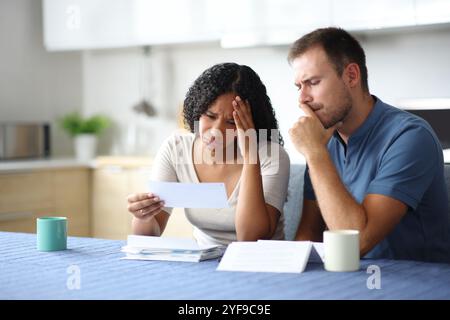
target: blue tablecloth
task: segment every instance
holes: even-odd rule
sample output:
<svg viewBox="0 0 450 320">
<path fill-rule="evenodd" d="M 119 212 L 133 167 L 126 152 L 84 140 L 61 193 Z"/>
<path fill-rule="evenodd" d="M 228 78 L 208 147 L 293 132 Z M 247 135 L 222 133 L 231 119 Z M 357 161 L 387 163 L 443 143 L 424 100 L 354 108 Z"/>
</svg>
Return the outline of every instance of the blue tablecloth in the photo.
<svg viewBox="0 0 450 320">
<path fill-rule="evenodd" d="M 69 237 L 68 244 L 69 250 L 45 253 L 36 250 L 36 234 L 28 234 L 0 232 L 0 299 L 174 299 L 178 300 L 253 299 L 410 299 L 450 299 L 450 265 L 405 261 L 381 260 L 361 260 L 361 271 L 342 273 L 325 272 L 322 264 L 309 264 L 302 274 L 251 273 L 237 272 L 216 272 L 218 260 L 196 263 L 153 261 L 119 260 L 125 255 L 119 251 L 124 242 L 98 239 Z M 378 265 L 381 271 L 381 289 L 368 289 L 367 280 L 373 274 L 365 272 L 370 265 Z M 71 281 L 75 270 L 79 270 L 80 288 L 76 289 Z"/>
</svg>

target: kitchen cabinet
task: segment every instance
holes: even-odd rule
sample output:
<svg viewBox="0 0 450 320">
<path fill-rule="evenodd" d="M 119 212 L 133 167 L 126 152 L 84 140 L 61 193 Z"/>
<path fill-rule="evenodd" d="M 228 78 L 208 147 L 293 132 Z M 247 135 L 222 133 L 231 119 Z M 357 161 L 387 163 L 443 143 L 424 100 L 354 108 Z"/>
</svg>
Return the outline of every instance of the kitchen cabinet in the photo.
<svg viewBox="0 0 450 320">
<path fill-rule="evenodd" d="M 208 15 L 211 11 L 207 12 L 211 7 L 205 4 L 208 0 L 166 0 L 162 1 L 156 0 L 135 0 L 134 6 L 135 20 L 133 21 L 136 34 L 136 38 L 140 44 L 158 45 L 184 43 L 190 43 L 219 40 L 221 27 L 217 20 L 207 20 Z"/>
<path fill-rule="evenodd" d="M 44 46 L 49 50 L 71 50 L 101 48 L 107 48 L 131 46 L 136 44 L 136 38 L 133 21 L 135 15 L 134 8 L 129 0 L 117 0 L 113 1 L 105 0 L 43 0 Z"/>
<path fill-rule="evenodd" d="M 118 166 L 106 166 L 94 169 L 92 183 L 92 236 L 97 238 L 116 239 L 126 239 L 126 235 L 131 233 L 131 216 L 127 214 L 126 201 L 126 197 L 130 191 L 130 170 L 122 168 Z"/>
<path fill-rule="evenodd" d="M 320 0 L 312 2 L 293 0 L 254 0 L 236 1 L 232 7 L 238 6 L 240 9 L 238 13 L 228 15 L 233 17 L 228 20 L 221 43 L 223 47 L 234 47 L 272 45 L 289 45 L 303 35 L 317 28 L 332 26 L 337 26 L 350 31 L 363 32 L 378 29 L 395 29 L 435 23 L 450 23 L 449 1 L 439 0 L 430 1 L 424 0 L 379 0 L 375 1 L 367 0 Z M 244 23 L 239 23 L 240 19 Z"/>
<path fill-rule="evenodd" d="M 318 0 L 313 2 L 293 0 L 233 0 L 226 3 L 227 7 L 220 11 L 223 15 L 228 9 L 226 16 L 230 18 L 225 21 L 224 33 L 220 43 L 224 47 L 234 47 L 269 44 L 273 45 L 290 43 L 295 40 L 300 36 L 316 28 L 330 25 L 331 21 L 331 0 Z M 234 9 L 239 7 L 239 11 Z"/>
<path fill-rule="evenodd" d="M 152 45 L 159 45 L 213 41 L 219 41 L 223 47 L 231 47 L 290 44 L 302 35 L 314 29 L 332 25 L 341 27 L 351 31 L 363 31 L 375 29 L 388 29 L 421 25 L 450 23 L 450 5 L 448 0 L 376 0 L 318 0 L 314 1 L 284 0 L 231 0 L 227 1 L 211 0 L 114 0 L 43 0 L 44 42 L 46 48 L 51 51 L 64 50 L 75 50 Z"/>
<path fill-rule="evenodd" d="M 239 13 L 227 14 L 239 19 L 230 18 L 227 23 L 233 27 L 224 28 L 224 34 L 221 40 L 221 45 L 228 48 L 235 47 L 270 45 L 289 45 L 303 35 L 317 28 L 331 26 L 337 26 L 350 31 L 364 32 L 377 29 L 394 30 L 400 28 L 414 27 L 433 24 L 450 24 L 450 0 L 398 0 L 394 1 L 388 0 L 322 0 L 316 1 L 280 0 L 247 0 L 245 1 L 236 1 L 232 7 L 240 7 Z M 239 23 L 241 19 L 243 23 Z"/>
<path fill-rule="evenodd" d="M 291 43 L 297 39 L 303 34 L 320 27 L 329 26 L 332 20 L 332 0 L 303 1 L 291 0 L 266 0 L 266 7 L 267 37 L 267 42 L 271 44 L 276 44 Z"/>
<path fill-rule="evenodd" d="M 238 0 L 220 1 L 206 0 L 207 6 L 207 12 L 210 19 L 206 22 L 211 23 L 215 20 L 219 25 L 221 46 L 225 48 L 259 45 L 265 41 L 267 30 L 265 22 L 265 13 L 266 5 L 265 1 L 251 0 L 246 0 L 242 1 Z"/>
<path fill-rule="evenodd" d="M 415 5 L 416 21 L 418 25 L 429 24 L 448 23 L 450 20 L 450 1 L 446 0 L 415 0 Z"/>
<path fill-rule="evenodd" d="M 318 0 L 313 3 L 305 1 L 289 0 L 231 0 L 227 1 L 209 0 L 118 0 L 114 1 L 102 0 L 43 0 L 44 28 L 44 43 L 47 50 L 75 50 L 150 45 L 156 45 L 213 41 L 220 41 L 224 47 L 258 44 L 266 42 L 279 43 L 289 42 L 300 34 L 320 26 L 329 25 L 331 21 L 331 0 Z"/>
<path fill-rule="evenodd" d="M 44 216 L 64 216 L 68 218 L 68 235 L 73 236 L 90 236 L 89 215 L 89 193 L 90 173 L 88 168 L 65 168 L 48 170 L 44 169 L 26 171 L 4 172 L 0 173 L 0 231 L 36 233 L 36 218 Z"/>
<path fill-rule="evenodd" d="M 127 196 L 132 193 L 147 191 L 147 182 L 150 176 L 151 168 L 151 160 L 147 158 L 134 158 L 104 157 L 98 159 L 96 167 L 93 171 L 92 190 L 92 236 L 97 238 L 118 239 L 126 240 L 127 235 L 132 234 L 131 224 L 132 216 L 127 209 Z M 174 209 L 164 232 L 162 236 L 181 237 L 188 237 L 192 238 L 192 227 L 185 217 L 183 209 Z"/>
<path fill-rule="evenodd" d="M 209 19 L 210 26 L 205 29 L 206 11 L 205 0 L 168 0 L 162 1 L 152 0 L 43 0 L 44 44 L 47 50 L 52 51 L 109 48 L 150 45 L 157 45 L 188 42 L 219 41 L 218 27 L 213 27 L 214 22 Z"/>
<path fill-rule="evenodd" d="M 348 30 L 366 30 L 398 27 L 415 26 L 415 0 L 398 0 L 394 1 L 388 0 L 379 0 L 375 1 L 367 0 L 333 0 L 332 15 L 332 24 Z"/>
</svg>

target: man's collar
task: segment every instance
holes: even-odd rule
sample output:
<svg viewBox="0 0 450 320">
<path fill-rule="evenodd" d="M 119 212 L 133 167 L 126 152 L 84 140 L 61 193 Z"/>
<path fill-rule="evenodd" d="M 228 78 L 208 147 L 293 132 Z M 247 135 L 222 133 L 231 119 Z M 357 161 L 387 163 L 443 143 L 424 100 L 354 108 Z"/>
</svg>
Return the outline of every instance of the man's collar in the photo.
<svg viewBox="0 0 450 320">
<path fill-rule="evenodd" d="M 384 107 L 384 103 L 377 97 L 373 95 L 372 94 L 372 98 L 375 99 L 375 103 L 372 109 L 369 114 L 365 120 L 355 131 L 349 138 L 348 142 L 353 141 L 359 138 L 364 137 L 367 132 L 376 124 L 382 115 L 383 113 Z M 338 134 L 336 131 L 334 135 Z"/>
</svg>

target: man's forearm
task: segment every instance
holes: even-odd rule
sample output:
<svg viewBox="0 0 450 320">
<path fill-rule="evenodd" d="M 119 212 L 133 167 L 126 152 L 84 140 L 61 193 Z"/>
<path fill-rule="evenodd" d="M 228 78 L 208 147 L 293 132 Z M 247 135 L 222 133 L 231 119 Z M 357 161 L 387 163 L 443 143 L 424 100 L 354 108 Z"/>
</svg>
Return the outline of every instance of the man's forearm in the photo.
<svg viewBox="0 0 450 320">
<path fill-rule="evenodd" d="M 352 229 L 363 230 L 367 223 L 367 216 L 363 207 L 352 196 L 347 190 L 340 178 L 326 148 L 306 157 L 309 169 L 309 173 L 316 197 L 323 219 L 330 230 L 337 229 Z"/>
</svg>

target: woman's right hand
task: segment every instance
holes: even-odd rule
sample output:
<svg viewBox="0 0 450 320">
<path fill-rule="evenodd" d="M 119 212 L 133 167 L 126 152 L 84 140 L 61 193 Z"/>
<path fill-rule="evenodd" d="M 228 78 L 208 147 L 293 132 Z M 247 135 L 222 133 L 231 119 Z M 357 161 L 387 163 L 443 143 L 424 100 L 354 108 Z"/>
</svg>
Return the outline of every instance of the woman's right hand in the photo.
<svg viewBox="0 0 450 320">
<path fill-rule="evenodd" d="M 161 212 L 161 211 L 164 206 L 164 202 L 158 196 L 151 193 L 136 193 L 134 194 L 130 194 L 127 199 L 128 201 L 128 210 L 132 215 L 138 219 L 145 220 L 143 221 L 148 221 L 156 215 Z"/>
</svg>

